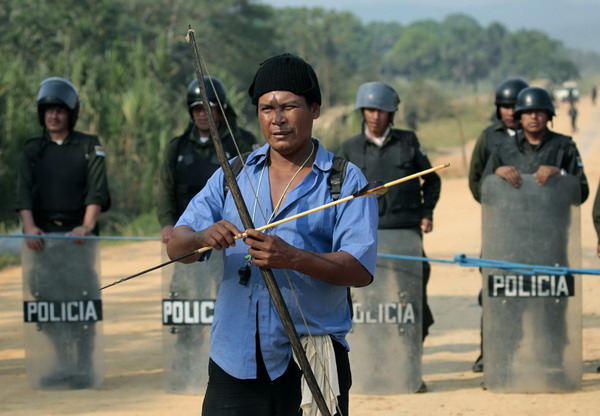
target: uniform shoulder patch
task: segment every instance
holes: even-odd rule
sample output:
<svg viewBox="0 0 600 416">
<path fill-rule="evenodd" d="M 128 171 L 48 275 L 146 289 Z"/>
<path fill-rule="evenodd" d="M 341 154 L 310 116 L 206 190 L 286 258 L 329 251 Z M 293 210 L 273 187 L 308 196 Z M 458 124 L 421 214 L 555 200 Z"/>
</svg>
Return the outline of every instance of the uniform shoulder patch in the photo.
<svg viewBox="0 0 600 416">
<path fill-rule="evenodd" d="M 105 153 L 104 148 L 102 145 L 97 145 L 93 148 L 95 149 L 95 154 L 98 156 L 105 157 Z"/>
</svg>

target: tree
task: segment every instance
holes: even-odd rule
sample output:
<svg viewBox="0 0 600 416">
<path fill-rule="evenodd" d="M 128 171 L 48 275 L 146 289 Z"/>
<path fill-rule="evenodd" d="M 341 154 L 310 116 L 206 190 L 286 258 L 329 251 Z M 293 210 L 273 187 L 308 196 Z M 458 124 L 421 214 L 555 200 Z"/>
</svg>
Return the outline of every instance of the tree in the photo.
<svg viewBox="0 0 600 416">
<path fill-rule="evenodd" d="M 386 61 L 385 72 L 395 75 L 405 76 L 412 79 L 415 79 L 432 75 L 440 61 L 440 37 L 433 32 L 419 26 L 410 26 L 404 32 L 402 36 L 393 46 Z"/>
</svg>

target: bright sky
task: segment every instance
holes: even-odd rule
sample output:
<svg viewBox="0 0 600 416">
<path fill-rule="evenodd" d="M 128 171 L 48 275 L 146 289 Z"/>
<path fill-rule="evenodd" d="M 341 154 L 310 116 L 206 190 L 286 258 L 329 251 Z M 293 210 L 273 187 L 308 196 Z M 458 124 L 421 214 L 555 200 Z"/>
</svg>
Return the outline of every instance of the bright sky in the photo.
<svg viewBox="0 0 600 416">
<path fill-rule="evenodd" d="M 496 20 L 512 31 L 519 29 L 540 29 L 551 37 L 562 41 L 566 46 L 582 50 L 592 50 L 600 53 L 600 0 L 319 0 L 262 0 L 262 2 L 278 7 L 321 7 L 352 12 L 366 22 L 376 20 L 395 20 L 403 24 L 425 19 L 443 20 L 450 13 L 462 13 L 473 16 L 483 27 Z"/>
</svg>

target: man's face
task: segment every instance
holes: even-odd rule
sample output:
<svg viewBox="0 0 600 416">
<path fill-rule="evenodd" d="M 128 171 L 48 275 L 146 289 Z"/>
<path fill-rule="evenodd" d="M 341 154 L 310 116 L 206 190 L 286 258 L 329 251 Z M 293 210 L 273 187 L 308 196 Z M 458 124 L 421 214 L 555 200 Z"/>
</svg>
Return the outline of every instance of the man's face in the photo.
<svg viewBox="0 0 600 416">
<path fill-rule="evenodd" d="M 389 126 L 391 117 L 391 113 L 383 110 L 372 108 L 363 108 L 362 113 L 367 127 L 369 131 L 373 136 L 377 137 L 381 137 Z"/>
<path fill-rule="evenodd" d="M 500 105 L 498 108 L 501 120 L 508 128 L 512 129 L 516 129 L 519 121 L 514 119 L 514 105 Z"/>
<path fill-rule="evenodd" d="M 303 148 L 307 141 L 311 141 L 313 121 L 320 116 L 320 106 L 315 103 L 308 105 L 305 98 L 288 91 L 272 91 L 260 96 L 257 106 L 258 117 L 262 133 L 265 139 L 274 150 L 283 155 L 293 153 Z"/>
<path fill-rule="evenodd" d="M 533 109 L 532 110 L 522 111 L 520 119 L 523 130 L 527 133 L 536 134 L 546 130 L 547 126 L 547 122 L 549 121 L 550 117 L 547 110 L 539 109 Z"/>
<path fill-rule="evenodd" d="M 207 114 L 205 108 L 204 104 L 196 104 L 192 109 L 192 114 L 193 120 L 198 130 L 206 136 L 210 136 L 210 127 Z M 215 120 L 217 127 L 219 126 L 222 119 L 222 115 L 218 107 L 209 106 Z"/>
<path fill-rule="evenodd" d="M 68 110 L 62 106 L 47 106 L 44 112 L 44 124 L 47 130 L 51 133 L 64 133 L 69 131 L 69 110 Z"/>
</svg>

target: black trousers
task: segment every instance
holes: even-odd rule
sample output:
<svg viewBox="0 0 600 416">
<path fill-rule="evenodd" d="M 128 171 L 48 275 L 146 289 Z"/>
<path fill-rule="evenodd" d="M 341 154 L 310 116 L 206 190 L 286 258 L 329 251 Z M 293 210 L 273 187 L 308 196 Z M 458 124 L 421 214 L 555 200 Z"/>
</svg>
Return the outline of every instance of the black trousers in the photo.
<svg viewBox="0 0 600 416">
<path fill-rule="evenodd" d="M 427 290 L 427 286 L 430 278 L 431 272 L 431 267 L 429 262 L 423 260 L 423 279 L 422 302 L 422 306 L 423 310 L 422 315 L 422 340 L 423 342 L 429 333 L 429 327 L 435 322 L 433 316 L 432 312 L 428 303 Z M 427 256 L 423 249 L 422 253 L 422 257 L 427 257 Z"/>
<path fill-rule="evenodd" d="M 292 358 L 284 374 L 275 380 L 270 381 L 260 350 L 257 345 L 257 379 L 238 379 L 229 375 L 213 361 L 209 360 L 209 379 L 202 409 L 202 416 L 299 416 L 303 414 L 299 409 L 301 401 L 301 370 Z M 335 414 L 341 416 L 348 416 L 349 400 L 349 390 L 352 383 L 348 353 L 340 343 L 333 341 L 333 345 L 335 353 L 340 391 L 338 401 L 341 412 Z"/>
</svg>

